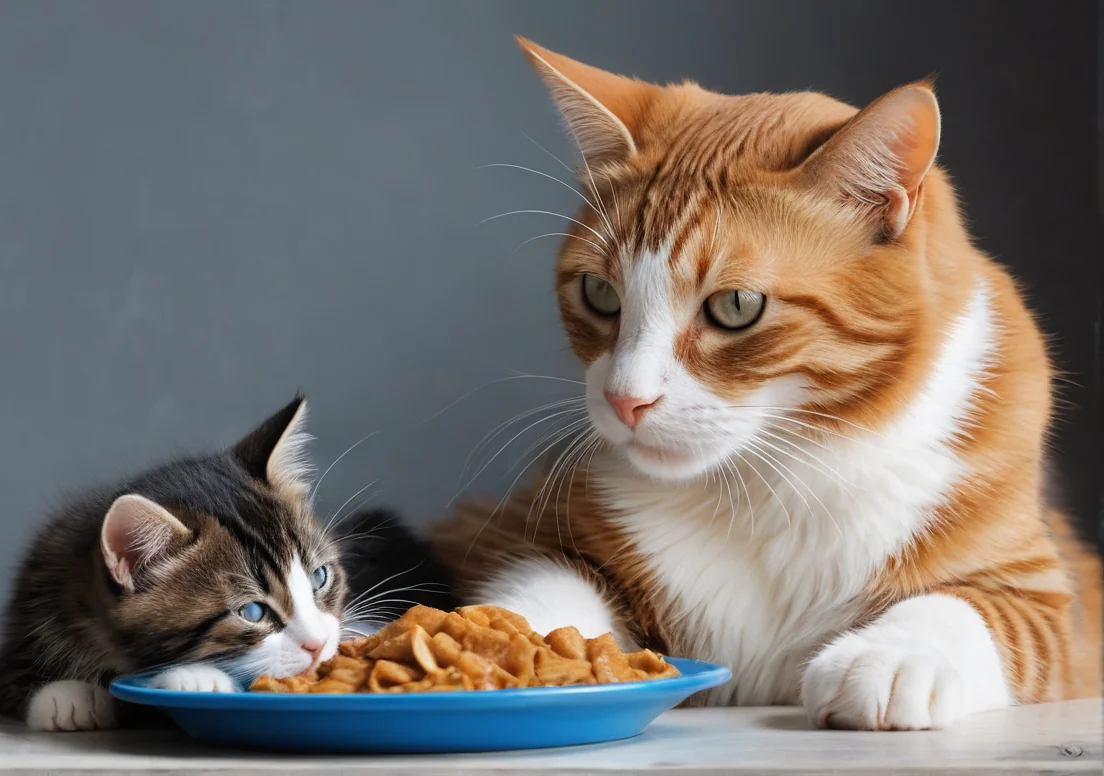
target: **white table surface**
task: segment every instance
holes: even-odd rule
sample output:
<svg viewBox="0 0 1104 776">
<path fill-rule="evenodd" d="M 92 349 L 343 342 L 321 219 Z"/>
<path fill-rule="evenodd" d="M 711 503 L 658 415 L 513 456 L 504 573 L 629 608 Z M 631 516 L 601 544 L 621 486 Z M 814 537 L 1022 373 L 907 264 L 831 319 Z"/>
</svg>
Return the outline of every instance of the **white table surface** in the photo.
<svg viewBox="0 0 1104 776">
<path fill-rule="evenodd" d="M 939 732 L 862 733 L 811 730 L 801 710 L 789 708 L 688 709 L 668 712 L 635 739 L 601 745 L 507 753 L 428 756 L 304 756 L 264 754 L 212 748 L 196 744 L 174 730 L 32 734 L 16 721 L 0 718 L 0 773 L 109 774 L 157 771 L 170 774 L 282 773 L 397 774 L 576 773 L 706 773 L 739 772 L 784 774 L 899 774 L 1102 773 L 1103 703 L 1098 699 L 1013 708 L 971 716 L 950 730 Z"/>
</svg>

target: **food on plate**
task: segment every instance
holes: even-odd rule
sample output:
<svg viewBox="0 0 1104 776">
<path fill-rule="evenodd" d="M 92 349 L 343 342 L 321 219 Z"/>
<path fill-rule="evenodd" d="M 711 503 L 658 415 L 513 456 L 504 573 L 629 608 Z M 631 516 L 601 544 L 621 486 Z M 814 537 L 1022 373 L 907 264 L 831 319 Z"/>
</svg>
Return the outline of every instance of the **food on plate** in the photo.
<svg viewBox="0 0 1104 776">
<path fill-rule="evenodd" d="M 678 670 L 651 650 L 623 653 L 609 633 L 587 640 L 573 627 L 558 628 L 542 638 L 522 616 L 495 606 L 467 606 L 448 612 L 417 605 L 375 634 L 340 643 L 337 655 L 307 673 L 280 680 L 263 675 L 250 686 L 251 691 L 283 693 L 393 693 L 453 691 L 620 683 L 678 676 Z"/>
</svg>

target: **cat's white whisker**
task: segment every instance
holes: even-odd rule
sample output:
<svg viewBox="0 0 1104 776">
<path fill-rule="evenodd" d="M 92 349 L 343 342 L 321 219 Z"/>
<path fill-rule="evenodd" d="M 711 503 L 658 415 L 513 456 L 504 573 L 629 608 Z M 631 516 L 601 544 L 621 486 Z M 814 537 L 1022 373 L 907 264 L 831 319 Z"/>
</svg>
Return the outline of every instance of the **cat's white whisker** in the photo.
<svg viewBox="0 0 1104 776">
<path fill-rule="evenodd" d="M 447 506 L 451 506 L 460 495 L 469 488 L 490 465 L 515 441 L 528 431 L 537 426 L 554 418 L 579 412 L 579 410 L 561 410 L 532 423 L 528 425 L 512 437 L 478 470 L 449 502 Z"/>
<path fill-rule="evenodd" d="M 514 255 L 526 245 L 537 240 L 557 236 L 581 240 L 591 245 L 603 255 L 609 256 L 607 250 L 602 246 L 586 238 L 562 232 L 549 232 L 530 237 L 522 242 L 513 250 Z"/>
<path fill-rule="evenodd" d="M 360 495 L 378 483 L 378 480 L 374 480 L 369 483 L 357 491 L 348 499 L 344 502 L 340 508 L 336 510 L 323 527 L 323 534 L 328 533 L 332 525 L 345 508 L 351 502 Z"/>
<path fill-rule="evenodd" d="M 537 209 L 519 209 L 498 214 L 482 220 L 478 225 L 482 225 L 508 216 L 524 214 L 533 214 L 548 215 L 562 218 L 578 225 L 592 233 L 605 245 L 608 241 L 605 236 L 596 230 L 579 220 L 556 212 Z"/>
<path fill-rule="evenodd" d="M 363 437 L 351 445 L 332 462 L 318 479 L 311 490 L 308 500 L 312 502 L 314 498 L 329 472 L 347 455 L 362 444 L 376 435 L 379 432 L 376 430 Z"/>
<path fill-rule="evenodd" d="M 419 427 L 435 419 L 450 409 L 479 391 L 497 384 L 522 379 L 541 379 L 581 384 L 579 381 L 554 376 L 519 373 L 490 380 L 474 388 L 470 389 L 446 405 L 418 423 L 415 427 Z"/>
<path fill-rule="evenodd" d="M 559 511 L 560 497 L 563 485 L 569 471 L 573 479 L 575 469 L 580 458 L 580 451 L 585 451 L 591 432 L 589 424 L 577 438 L 571 441 L 561 458 L 564 462 L 556 465 L 562 467 L 554 498 L 552 495 L 550 486 L 538 514 L 537 523 L 534 528 L 534 534 L 539 530 L 540 515 L 546 509 L 550 499 L 554 505 L 554 518 L 561 549 L 563 545 L 559 519 Z M 571 494 L 569 486 L 568 495 L 568 504 L 570 504 Z M 554 469 L 552 476 L 556 477 Z"/>
<path fill-rule="evenodd" d="M 499 424 L 481 438 L 466 459 L 457 486 L 459 488 L 467 473 L 472 461 L 483 447 L 488 444 L 500 433 L 512 424 L 538 413 L 563 407 L 568 407 L 585 403 L 585 397 L 574 397 L 566 399 L 558 400 L 520 412 L 509 419 Z"/>
<path fill-rule="evenodd" d="M 779 452 L 788 456 L 817 472 L 823 474 L 841 485 L 850 493 L 857 485 L 846 478 L 837 470 L 798 443 L 774 433 L 765 428 L 760 430 L 760 437 L 766 437 L 773 439 L 782 444 L 786 444 L 796 452 L 791 452 L 785 449 L 778 449 Z M 807 438 L 790 431 L 783 430 L 783 433 L 794 433 L 800 440 L 808 442 Z M 804 457 L 799 456 L 795 453 L 801 453 Z"/>
<path fill-rule="evenodd" d="M 477 169 L 504 168 L 510 168 L 528 172 L 558 183 L 573 192 L 599 216 L 605 218 L 604 214 L 580 191 L 566 182 L 556 177 L 538 170 L 516 164 L 502 163 L 482 165 Z M 611 224 L 606 219 L 606 225 L 612 234 L 614 230 Z"/>
</svg>

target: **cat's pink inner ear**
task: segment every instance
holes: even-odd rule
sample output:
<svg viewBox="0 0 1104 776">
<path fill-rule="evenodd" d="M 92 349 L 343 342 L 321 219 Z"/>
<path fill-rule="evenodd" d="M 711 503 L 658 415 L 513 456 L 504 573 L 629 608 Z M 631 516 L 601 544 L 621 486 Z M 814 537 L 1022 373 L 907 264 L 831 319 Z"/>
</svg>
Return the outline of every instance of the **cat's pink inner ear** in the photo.
<svg viewBox="0 0 1104 776">
<path fill-rule="evenodd" d="M 921 184 L 934 162 L 939 147 L 941 119 L 937 100 L 928 84 L 913 84 L 890 92 L 860 112 L 805 163 L 804 169 L 817 183 L 828 186 L 853 203 L 881 210 L 886 233 L 893 238 L 899 235 L 907 225 L 916 207 Z"/>
<path fill-rule="evenodd" d="M 585 64 L 548 50 L 520 36 L 517 40 L 530 63 L 545 83 L 579 146 L 585 160 L 590 164 L 626 158 L 636 151 L 637 143 L 634 135 L 661 88 L 639 80 L 617 75 Z"/>
<path fill-rule="evenodd" d="M 136 494 L 129 494 L 117 498 L 108 511 L 101 528 L 101 549 L 108 569 L 114 579 L 125 589 L 132 591 L 136 588 L 135 577 L 146 566 L 175 547 L 187 542 L 192 532 L 166 509 L 149 499 Z"/>
</svg>

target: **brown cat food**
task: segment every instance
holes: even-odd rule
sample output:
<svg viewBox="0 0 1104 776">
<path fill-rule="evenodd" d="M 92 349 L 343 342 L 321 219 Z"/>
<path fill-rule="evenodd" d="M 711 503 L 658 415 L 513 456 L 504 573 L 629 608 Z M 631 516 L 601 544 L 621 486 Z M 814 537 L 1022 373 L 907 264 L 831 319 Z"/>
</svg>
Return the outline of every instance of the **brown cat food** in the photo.
<svg viewBox="0 0 1104 776">
<path fill-rule="evenodd" d="M 313 671 L 281 680 L 263 675 L 252 684 L 251 691 L 283 693 L 390 693 L 475 690 L 629 682 L 679 676 L 678 670 L 650 650 L 624 654 L 609 634 L 586 640 L 574 627 L 559 628 L 544 637 L 533 631 L 523 617 L 502 608 L 490 606 L 466 606 L 449 613 L 424 606 L 414 606 L 399 619 L 372 635 L 341 643 L 339 654 Z"/>
</svg>

